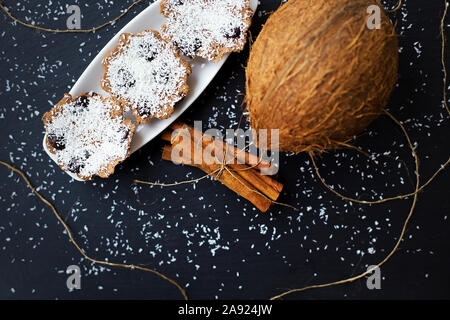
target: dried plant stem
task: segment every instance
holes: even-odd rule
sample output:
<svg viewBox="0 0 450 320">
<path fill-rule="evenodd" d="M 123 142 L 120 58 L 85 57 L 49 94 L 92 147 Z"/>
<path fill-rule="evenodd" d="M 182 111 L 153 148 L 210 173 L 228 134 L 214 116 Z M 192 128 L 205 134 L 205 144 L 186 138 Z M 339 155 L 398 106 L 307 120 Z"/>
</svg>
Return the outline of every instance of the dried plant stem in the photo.
<svg viewBox="0 0 450 320">
<path fill-rule="evenodd" d="M 72 233 L 66 222 L 62 219 L 60 215 L 52 203 L 51 203 L 40 194 L 32 185 L 28 179 L 23 172 L 7 163 L 0 160 L 0 164 L 6 167 L 20 175 L 34 194 L 45 204 L 51 209 L 58 220 L 63 226 L 67 233 L 72 243 L 75 247 L 81 254 L 85 258 L 90 261 L 94 263 L 108 266 L 113 267 L 117 267 L 129 269 L 136 269 L 152 273 L 158 276 L 174 285 L 180 292 L 183 296 L 185 300 L 189 300 L 185 291 L 177 282 L 161 273 L 155 270 L 140 266 L 136 265 L 127 264 L 115 263 L 99 260 L 92 258 L 86 254 L 84 250 L 80 247 L 74 238 Z"/>
<path fill-rule="evenodd" d="M 0 7 L 7 15 L 10 18 L 16 22 L 26 27 L 41 31 L 56 33 L 90 33 L 105 27 L 112 24 L 120 19 L 125 15 L 136 5 L 144 0 L 137 0 L 130 5 L 127 9 L 118 16 L 112 20 L 104 23 L 98 26 L 87 29 L 52 29 L 38 26 L 30 24 L 20 20 L 12 15 L 8 10 L 4 4 L 0 2 Z"/>
<path fill-rule="evenodd" d="M 413 192 L 406 194 L 381 199 L 373 201 L 360 200 L 346 196 L 332 188 L 325 180 L 320 173 L 319 169 L 312 153 L 309 154 L 310 157 L 317 176 L 321 182 L 326 188 L 339 197 L 345 200 L 357 203 L 364 204 L 379 204 L 395 200 L 405 199 L 405 198 L 413 196 L 421 191 L 433 181 L 439 173 L 445 169 L 450 163 L 450 158 L 436 170 L 429 180 Z M 402 124 L 391 114 L 385 110 L 385 114 L 387 115 L 402 128 L 402 130 L 406 135 L 406 130 Z M 407 142 L 410 143 L 410 141 Z"/>
<path fill-rule="evenodd" d="M 397 123 L 401 128 L 407 140 L 415 160 L 416 185 L 415 189 L 414 196 L 410 210 L 408 215 L 405 220 L 401 231 L 399 237 L 390 253 L 379 263 L 375 267 L 371 268 L 364 272 L 356 276 L 341 280 L 333 282 L 323 284 L 307 286 L 302 288 L 290 290 L 278 295 L 271 298 L 270 300 L 274 300 L 279 299 L 285 296 L 296 292 L 300 292 L 305 291 L 311 289 L 329 287 L 333 286 L 352 282 L 360 279 L 371 273 L 376 267 L 380 267 L 384 264 L 391 258 L 398 248 L 405 235 L 408 224 L 413 214 L 417 201 L 420 184 L 419 163 L 419 159 L 417 153 L 412 144 L 409 136 L 406 130 L 402 124 L 392 115 L 386 111 L 385 111 L 387 115 Z"/>
<path fill-rule="evenodd" d="M 213 179 L 221 182 L 230 188 L 234 185 L 229 181 L 238 182 L 247 192 L 247 197 L 249 192 L 255 194 L 261 197 L 263 203 L 266 202 L 268 203 L 261 206 L 266 206 L 272 204 L 287 207 L 297 211 L 299 209 L 289 204 L 276 201 L 272 198 L 263 193 L 256 187 L 250 184 L 244 179 L 241 177 L 246 175 L 245 172 L 254 167 L 237 167 L 236 165 L 232 167 L 226 163 L 226 156 L 222 160 L 213 165 L 205 166 L 207 165 L 197 167 L 208 173 L 196 179 L 187 180 L 173 183 L 163 183 L 139 180 L 134 180 L 134 184 L 141 184 L 164 187 L 171 187 L 198 182 L 208 177 L 212 177 Z M 163 159 L 172 161 L 171 157 L 172 147 L 168 146 L 163 149 Z M 189 163 L 191 159 L 184 159 L 187 165 L 193 165 Z M 261 180 L 267 177 L 261 176 Z M 239 190 L 234 190 L 239 194 Z M 262 208 L 258 208 L 263 212 Z M 225 172 L 226 178 L 224 175 Z"/>
<path fill-rule="evenodd" d="M 168 184 L 166 183 L 160 183 L 147 181 L 139 180 L 134 180 L 134 183 L 137 184 L 143 184 L 147 185 L 165 187 L 169 187 L 178 186 L 184 184 L 190 184 L 201 181 L 202 180 L 214 175 L 215 174 L 219 171 L 219 169 L 209 174 L 203 175 L 202 177 L 195 179 L 182 181 Z"/>
<path fill-rule="evenodd" d="M 395 12 L 399 10 L 401 8 L 402 4 L 402 0 L 399 0 L 395 8 L 393 9 L 386 9 L 387 12 Z"/>
</svg>

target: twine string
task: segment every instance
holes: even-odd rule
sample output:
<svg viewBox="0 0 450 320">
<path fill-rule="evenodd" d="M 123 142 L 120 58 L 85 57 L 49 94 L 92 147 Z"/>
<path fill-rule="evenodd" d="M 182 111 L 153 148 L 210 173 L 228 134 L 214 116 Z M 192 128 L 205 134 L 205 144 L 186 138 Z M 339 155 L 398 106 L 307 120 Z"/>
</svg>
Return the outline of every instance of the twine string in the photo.
<svg viewBox="0 0 450 320">
<path fill-rule="evenodd" d="M 399 200 L 407 198 L 413 196 L 424 189 L 435 179 L 437 175 L 447 167 L 450 163 L 450 158 L 438 168 L 430 178 L 421 186 L 413 192 L 401 195 L 394 196 L 372 201 L 362 200 L 357 199 L 344 195 L 329 185 L 322 176 L 312 152 L 310 152 L 309 155 L 311 160 L 317 176 L 322 184 L 330 191 L 339 197 L 343 199 L 348 201 L 357 203 L 370 205 L 375 204 L 379 204 L 395 200 Z M 413 145 L 406 134 L 407 131 L 401 122 L 396 119 L 392 114 L 385 110 L 384 113 L 389 117 L 400 127 L 407 138 L 410 145 Z"/>
<path fill-rule="evenodd" d="M 208 177 L 211 177 L 218 182 L 224 171 L 228 172 L 232 177 L 248 190 L 259 195 L 263 197 L 269 201 L 273 204 L 290 208 L 296 211 L 300 210 L 294 206 L 289 204 L 276 201 L 271 199 L 263 193 L 258 190 L 251 188 L 244 183 L 240 178 L 236 176 L 233 172 L 236 172 L 250 170 L 258 166 L 261 162 L 263 158 L 259 158 L 258 163 L 254 165 L 250 166 L 246 168 L 238 169 L 231 168 L 227 162 L 226 153 L 227 155 L 227 149 L 225 147 L 224 156 L 220 161 L 215 154 L 216 164 L 220 164 L 219 168 L 218 168 L 200 177 L 200 178 L 171 183 L 163 183 L 147 181 L 139 180 L 134 180 L 134 184 L 142 184 L 154 186 L 167 187 L 171 187 L 178 186 L 184 184 L 190 184 L 198 182 Z M 252 144 L 250 144 L 237 152 L 243 151 L 246 148 Z"/>
<path fill-rule="evenodd" d="M 416 151 L 411 141 L 408 133 L 403 125 L 391 114 L 387 111 L 384 112 L 393 119 L 395 123 L 399 125 L 403 132 L 410 148 L 413 156 L 415 160 L 415 164 L 416 182 L 414 196 L 410 210 L 403 224 L 399 237 L 390 253 L 379 263 L 373 267 L 362 273 L 356 276 L 333 282 L 322 284 L 312 285 L 297 289 L 292 289 L 290 290 L 270 298 L 270 300 L 276 300 L 293 293 L 305 291 L 311 289 L 329 287 L 347 283 L 353 282 L 360 279 L 373 272 L 374 269 L 380 267 L 388 261 L 394 254 L 397 250 L 400 244 L 404 237 L 409 222 L 413 214 L 417 201 L 420 185 L 419 163 L 419 159 Z"/>
<path fill-rule="evenodd" d="M 29 28 L 41 31 L 56 33 L 89 33 L 94 32 L 100 29 L 112 24 L 116 22 L 124 16 L 135 6 L 145 0 L 137 0 L 130 5 L 122 13 L 112 20 L 109 21 L 97 26 L 87 29 L 55 29 L 38 26 L 31 24 L 25 22 L 17 18 L 10 13 L 5 5 L 0 1 L 0 7 L 6 14 L 10 18 L 14 21 L 28 28 Z"/>
<path fill-rule="evenodd" d="M 96 259 L 92 258 L 82 249 L 74 238 L 71 230 L 66 223 L 61 217 L 54 205 L 41 195 L 32 185 L 29 180 L 23 172 L 9 164 L 3 161 L 0 161 L 0 164 L 8 168 L 14 172 L 20 175 L 27 185 L 36 196 L 45 204 L 50 208 L 58 220 L 63 226 L 66 231 L 69 238 L 71 242 L 75 247 L 79 251 L 83 257 L 92 262 L 97 264 L 106 265 L 112 267 L 117 267 L 129 269 L 136 269 L 152 273 L 174 285 L 180 292 L 183 296 L 185 300 L 188 300 L 187 294 L 183 288 L 174 280 L 155 270 L 148 268 L 136 265 L 130 264 L 114 263 L 106 261 Z"/>
<path fill-rule="evenodd" d="M 402 4 L 402 0 L 399 0 L 396 6 L 392 9 L 386 9 L 387 12 L 391 12 L 392 13 L 397 11 L 401 8 Z"/>
</svg>

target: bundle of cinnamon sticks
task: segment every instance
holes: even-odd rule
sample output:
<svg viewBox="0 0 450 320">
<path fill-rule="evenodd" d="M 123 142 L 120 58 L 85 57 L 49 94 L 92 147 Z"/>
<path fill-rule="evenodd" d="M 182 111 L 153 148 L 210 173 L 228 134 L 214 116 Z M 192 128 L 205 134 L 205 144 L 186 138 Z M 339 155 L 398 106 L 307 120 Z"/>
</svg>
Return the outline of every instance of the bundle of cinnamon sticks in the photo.
<svg viewBox="0 0 450 320">
<path fill-rule="evenodd" d="M 181 164 L 197 167 L 252 203 L 262 212 L 266 212 L 278 198 L 283 188 L 282 184 L 269 176 L 273 171 L 273 167 L 271 163 L 245 151 L 246 150 L 240 150 L 229 144 L 204 133 L 182 122 L 174 122 L 169 129 L 162 134 L 162 139 L 170 143 L 164 146 L 162 158 L 166 160 Z M 211 153 L 210 157 L 206 156 Z"/>
</svg>

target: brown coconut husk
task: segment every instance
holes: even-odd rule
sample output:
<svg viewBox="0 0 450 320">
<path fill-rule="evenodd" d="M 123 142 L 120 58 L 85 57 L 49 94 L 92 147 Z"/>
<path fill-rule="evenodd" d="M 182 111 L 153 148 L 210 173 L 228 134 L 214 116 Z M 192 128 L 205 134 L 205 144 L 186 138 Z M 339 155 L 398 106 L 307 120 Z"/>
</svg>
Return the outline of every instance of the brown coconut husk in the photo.
<svg viewBox="0 0 450 320">
<path fill-rule="evenodd" d="M 378 0 L 290 0 L 279 8 L 268 20 L 252 47 L 246 73 L 246 99 L 252 128 L 257 130 L 262 129 L 279 129 L 279 150 L 287 152 L 322 151 L 339 147 L 370 124 L 382 111 L 386 104 L 397 79 L 398 61 L 398 44 L 394 29 Z M 370 30 L 367 26 L 367 8 L 374 4 L 381 8 L 381 28 Z M 259 147 L 271 148 L 271 144 Z"/>
</svg>

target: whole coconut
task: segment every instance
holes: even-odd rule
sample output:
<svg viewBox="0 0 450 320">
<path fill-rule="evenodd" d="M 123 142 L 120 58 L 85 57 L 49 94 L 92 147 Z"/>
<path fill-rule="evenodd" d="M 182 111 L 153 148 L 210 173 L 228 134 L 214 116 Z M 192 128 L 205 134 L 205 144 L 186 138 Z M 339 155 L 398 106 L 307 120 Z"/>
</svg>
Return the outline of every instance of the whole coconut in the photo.
<svg viewBox="0 0 450 320">
<path fill-rule="evenodd" d="M 382 5 L 376 0 L 290 0 L 271 15 L 252 47 L 246 73 L 246 100 L 248 107 L 252 129 L 279 129 L 279 150 L 284 152 L 323 151 L 341 146 L 364 128 L 381 113 L 397 80 L 398 60 L 398 45 L 394 28 L 382 9 Z M 378 5 L 381 10 L 381 23 L 379 29 L 368 29 L 367 24 L 369 16 L 367 10 L 370 5 Z"/>
</svg>

